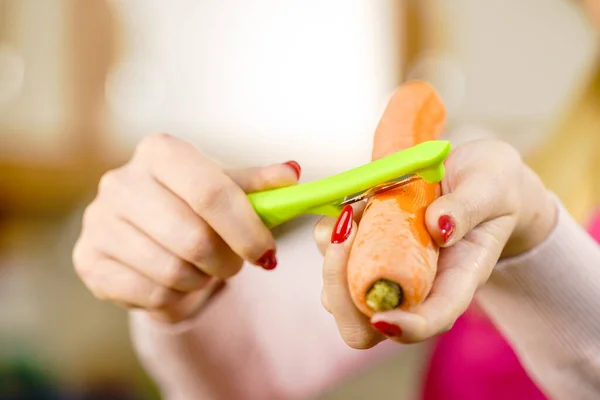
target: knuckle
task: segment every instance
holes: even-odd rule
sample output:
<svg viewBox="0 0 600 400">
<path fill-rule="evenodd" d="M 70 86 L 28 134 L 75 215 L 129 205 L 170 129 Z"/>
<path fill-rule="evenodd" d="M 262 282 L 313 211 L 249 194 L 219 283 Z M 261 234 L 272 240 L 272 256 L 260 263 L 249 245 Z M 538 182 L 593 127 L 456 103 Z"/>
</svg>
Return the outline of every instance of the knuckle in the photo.
<svg viewBox="0 0 600 400">
<path fill-rule="evenodd" d="M 167 308 L 173 304 L 177 297 L 176 292 L 166 287 L 159 286 L 151 291 L 148 302 L 148 307 L 151 309 L 163 309 Z"/>
<path fill-rule="evenodd" d="M 438 334 L 442 334 L 450 331 L 454 326 L 456 321 L 455 320 L 451 322 L 450 322 L 443 326 L 442 327 L 438 332 Z"/>
<path fill-rule="evenodd" d="M 97 299 L 103 301 L 113 301 L 114 296 L 111 295 L 110 290 L 107 291 L 102 279 L 97 279 L 93 277 L 95 276 L 87 271 L 86 270 L 85 275 L 82 279 L 86 287 L 93 296 Z"/>
<path fill-rule="evenodd" d="M 330 307 L 326 292 L 325 290 L 322 290 L 321 295 L 321 303 L 323 307 L 327 312 L 331 314 L 332 313 Z"/>
<path fill-rule="evenodd" d="M 456 224 L 460 226 L 461 220 L 463 223 L 462 230 L 469 231 L 477 226 L 480 210 L 483 206 L 484 201 L 479 198 L 467 199 L 469 200 L 464 201 L 462 209 L 462 214 L 456 220 Z"/>
<path fill-rule="evenodd" d="M 135 153 L 135 157 L 140 157 L 144 158 L 146 157 L 155 155 L 157 151 L 159 151 L 172 143 L 174 137 L 169 134 L 165 133 L 155 133 L 147 136 L 142 139 L 137 145 Z"/>
<path fill-rule="evenodd" d="M 255 173 L 251 174 L 249 178 L 249 186 L 254 190 L 259 190 L 262 188 L 273 188 L 281 185 L 282 181 L 282 177 L 281 172 L 272 168 L 267 167 L 265 168 L 256 169 Z"/>
<path fill-rule="evenodd" d="M 520 190 L 507 190 L 505 196 L 504 202 L 505 204 L 505 208 L 508 214 L 512 214 L 512 215 L 516 214 L 519 209 L 520 209 L 521 203 L 522 194 Z M 504 186 L 512 189 L 515 185 L 510 183 Z"/>
<path fill-rule="evenodd" d="M 83 281 L 86 277 L 88 272 L 90 268 L 89 267 L 93 262 L 92 258 L 89 255 L 89 253 L 86 249 L 83 241 L 80 238 L 75 245 L 73 249 L 72 256 L 72 262 L 76 273 Z"/>
<path fill-rule="evenodd" d="M 110 170 L 103 174 L 99 181 L 98 188 L 99 193 L 111 192 L 117 188 L 120 184 L 120 176 L 119 169 Z"/>
<path fill-rule="evenodd" d="M 414 335 L 407 336 L 403 336 L 399 338 L 388 338 L 388 339 L 398 343 L 405 344 L 417 344 L 425 341 L 431 338 L 425 336 L 421 334 L 412 334 Z"/>
<path fill-rule="evenodd" d="M 267 253 L 268 250 L 274 248 L 274 246 L 270 246 L 259 243 L 253 242 L 246 242 L 248 243 L 243 243 L 239 246 L 238 253 L 240 257 L 251 262 L 255 262 L 259 260 L 260 257 Z"/>
<path fill-rule="evenodd" d="M 268 187 L 272 185 L 276 182 L 271 175 L 267 173 L 264 169 L 257 169 L 252 173 L 245 177 L 245 186 L 252 191 L 260 190 L 261 188 Z"/>
<path fill-rule="evenodd" d="M 92 202 L 91 204 L 87 206 L 83 212 L 81 221 L 82 223 L 82 228 L 85 229 L 85 227 L 89 226 L 93 218 L 95 202 Z"/>
<path fill-rule="evenodd" d="M 330 266 L 325 266 L 323 269 L 323 280 L 324 286 L 328 288 L 328 290 L 336 289 L 338 287 L 339 283 L 339 273 L 334 267 Z"/>
<path fill-rule="evenodd" d="M 210 256 L 213 251 L 213 242 L 205 227 L 198 225 L 188 233 L 186 241 L 182 245 L 182 254 L 184 258 L 192 262 L 199 262 Z"/>
<path fill-rule="evenodd" d="M 191 193 L 198 192 L 194 201 L 194 206 L 198 212 L 202 212 L 208 210 L 213 210 L 224 204 L 228 193 L 228 187 L 220 182 L 205 186 L 200 192 L 197 188 L 201 186 L 193 183 L 194 187 L 189 189 L 191 189 Z"/>
<path fill-rule="evenodd" d="M 113 299 L 105 290 L 101 289 L 98 285 L 92 284 L 88 284 L 87 287 L 91 294 L 97 299 L 101 301 L 113 301 Z"/>
<path fill-rule="evenodd" d="M 87 206 L 83 212 L 81 221 L 82 225 L 82 236 L 84 233 L 86 228 L 93 226 L 94 222 L 97 221 L 97 217 L 99 209 L 98 199 L 96 199 L 91 203 Z"/>
<path fill-rule="evenodd" d="M 333 228 L 332 218 L 323 217 L 316 223 L 313 229 L 313 235 L 314 239 L 319 246 L 327 246 L 330 242 L 331 233 Z"/>
<path fill-rule="evenodd" d="M 184 261 L 176 257 L 172 257 L 166 264 L 163 268 L 163 283 L 169 287 L 177 287 L 185 280 L 188 275 L 186 271 L 187 265 Z"/>
<path fill-rule="evenodd" d="M 505 158 L 509 157 L 511 162 L 515 163 L 519 163 L 523 160 L 521 155 L 514 146 L 509 143 L 505 141 L 500 141 L 497 143 L 504 152 L 506 152 Z"/>
<path fill-rule="evenodd" d="M 353 349 L 362 350 L 368 349 L 373 347 L 377 342 L 373 333 L 359 327 L 352 326 L 354 327 L 342 328 L 340 329 L 342 337 L 346 344 Z"/>
<path fill-rule="evenodd" d="M 228 279 L 236 275 L 241 270 L 243 263 L 241 259 L 238 259 L 241 261 L 231 263 L 223 264 L 222 267 L 217 270 L 213 275 L 217 276 L 222 279 Z"/>
<path fill-rule="evenodd" d="M 455 266 L 453 270 L 447 272 L 449 275 L 453 275 L 455 279 L 460 280 L 465 283 L 469 283 L 471 287 L 472 284 L 478 280 L 478 272 L 480 268 L 481 259 L 474 262 L 468 263 L 463 263 Z M 477 238 L 470 238 L 470 242 L 472 249 L 484 248 Z M 446 302 L 446 304 L 453 304 L 452 300 L 456 301 L 456 299 L 451 299 L 444 296 L 439 296 L 440 302 Z"/>
<path fill-rule="evenodd" d="M 73 262 L 75 271 L 77 275 L 92 295 L 97 299 L 103 301 L 111 301 L 112 298 L 102 285 L 100 280 L 96 279 L 93 270 L 98 261 L 91 257 L 87 251 L 83 250 L 83 246 L 77 244 L 73 252 Z"/>
</svg>

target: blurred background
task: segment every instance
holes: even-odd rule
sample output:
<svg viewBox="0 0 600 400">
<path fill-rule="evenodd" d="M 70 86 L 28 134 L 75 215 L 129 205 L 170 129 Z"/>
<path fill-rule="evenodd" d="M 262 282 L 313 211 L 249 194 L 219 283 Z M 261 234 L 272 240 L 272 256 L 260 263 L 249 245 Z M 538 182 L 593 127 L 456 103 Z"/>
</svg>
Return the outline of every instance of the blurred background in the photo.
<svg viewBox="0 0 600 400">
<path fill-rule="evenodd" d="M 158 399 L 156 391 L 138 363 L 128 337 L 125 311 L 93 299 L 76 277 L 69 254 L 79 231 L 80 213 L 93 196 L 100 174 L 126 160 L 137 140 L 149 133 L 165 130 L 192 141 L 209 154 L 233 165 L 260 162 L 250 154 L 243 161 L 223 152 L 216 143 L 226 137 L 235 147 L 260 138 L 261 131 L 297 131 L 299 147 L 303 136 L 329 130 L 358 135 L 373 131 L 382 107 L 394 87 L 407 78 L 425 78 L 437 86 L 450 111 L 448 137 L 457 142 L 492 131 L 527 153 L 540 143 L 585 76 L 595 56 L 595 39 L 589 24 L 574 2 L 555 0 L 487 0 L 333 0 L 329 1 L 225 0 L 0 0 L 0 399 L 13 399 L 10 394 L 29 389 L 27 399 L 73 398 Z M 402 358 L 373 370 L 324 397 L 328 399 L 364 398 L 376 389 L 410 400 L 415 395 L 428 346 L 412 346 Z M 347 121 L 329 117 L 346 113 Z"/>
</svg>

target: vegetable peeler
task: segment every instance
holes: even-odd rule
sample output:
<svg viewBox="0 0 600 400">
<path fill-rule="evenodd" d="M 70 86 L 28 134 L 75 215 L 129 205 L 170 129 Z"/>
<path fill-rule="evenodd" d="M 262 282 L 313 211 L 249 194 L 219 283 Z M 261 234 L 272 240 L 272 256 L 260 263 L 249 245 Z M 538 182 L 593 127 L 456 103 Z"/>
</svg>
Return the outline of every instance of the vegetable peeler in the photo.
<svg viewBox="0 0 600 400">
<path fill-rule="evenodd" d="M 316 181 L 249 194 L 248 197 L 255 210 L 265 225 L 270 229 L 302 215 L 311 214 L 338 217 L 345 205 L 370 198 L 377 193 L 395 188 L 420 178 L 429 183 L 437 183 L 443 179 L 445 172 L 443 163 L 452 148 L 450 142 L 437 140 L 425 142 L 356 168 Z"/>
</svg>

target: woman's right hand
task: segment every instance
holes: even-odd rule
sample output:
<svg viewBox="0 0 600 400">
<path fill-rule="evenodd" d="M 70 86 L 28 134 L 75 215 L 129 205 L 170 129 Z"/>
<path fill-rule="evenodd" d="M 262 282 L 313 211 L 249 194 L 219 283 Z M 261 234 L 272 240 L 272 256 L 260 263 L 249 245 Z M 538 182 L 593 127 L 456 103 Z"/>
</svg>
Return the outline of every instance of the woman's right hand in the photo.
<svg viewBox="0 0 600 400">
<path fill-rule="evenodd" d="M 246 193 L 295 184 L 300 174 L 298 163 L 292 162 L 253 169 L 226 171 L 189 144 L 167 134 L 157 134 L 148 137 L 139 144 L 131 160 L 123 166 L 107 173 L 101 179 L 97 196 L 84 213 L 82 231 L 73 251 L 73 262 L 78 275 L 97 298 L 114 302 L 129 308 L 147 309 L 156 319 L 169 322 L 178 322 L 189 317 L 221 286 L 223 281 L 237 273 L 245 260 L 269 270 L 277 266 L 274 238 L 258 217 L 247 198 Z"/>
</svg>

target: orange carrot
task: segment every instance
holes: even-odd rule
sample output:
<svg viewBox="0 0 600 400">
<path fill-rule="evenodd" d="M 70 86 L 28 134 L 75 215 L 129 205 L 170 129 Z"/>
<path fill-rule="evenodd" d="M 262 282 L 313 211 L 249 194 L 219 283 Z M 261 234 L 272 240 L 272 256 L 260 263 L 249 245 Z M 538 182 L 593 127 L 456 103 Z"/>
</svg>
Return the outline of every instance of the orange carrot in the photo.
<svg viewBox="0 0 600 400">
<path fill-rule="evenodd" d="M 362 217 L 348 263 L 348 282 L 353 301 L 364 314 L 371 316 L 376 312 L 397 308 L 411 310 L 425 299 L 431 288 L 436 274 L 439 249 L 431 237 L 426 227 L 424 218 L 426 209 L 441 193 L 440 184 L 428 184 L 420 179 L 397 188 L 377 194 L 370 199 Z M 445 107 L 434 89 L 425 82 L 413 81 L 403 85 L 394 93 L 376 129 L 372 156 L 375 160 L 426 141 L 437 139 L 441 133 L 445 119 Z"/>
</svg>

